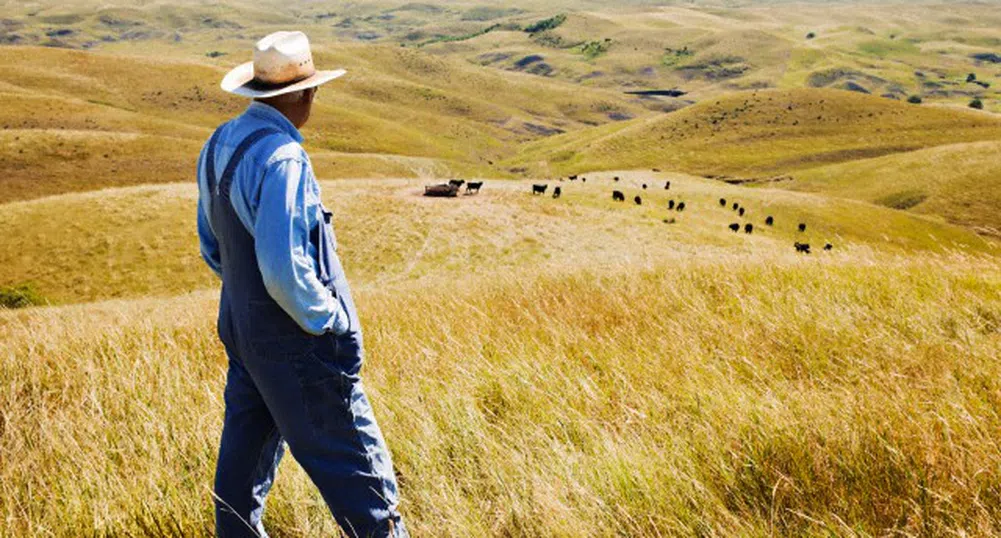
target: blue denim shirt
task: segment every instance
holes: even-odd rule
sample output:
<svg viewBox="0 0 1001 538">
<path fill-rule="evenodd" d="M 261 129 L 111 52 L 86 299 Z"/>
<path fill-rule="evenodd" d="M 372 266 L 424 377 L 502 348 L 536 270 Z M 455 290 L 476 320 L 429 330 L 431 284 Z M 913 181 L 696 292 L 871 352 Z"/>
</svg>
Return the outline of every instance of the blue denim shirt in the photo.
<svg viewBox="0 0 1001 538">
<path fill-rule="evenodd" d="M 348 329 L 348 317 L 341 304 L 319 279 L 318 254 L 310 241 L 309 232 L 314 226 L 323 225 L 319 188 L 308 157 L 301 145 L 303 138 L 294 125 L 281 113 L 268 105 L 254 101 L 242 115 L 223 126 L 217 141 L 214 166 L 220 175 L 237 145 L 250 133 L 266 126 L 283 133 L 267 137 L 253 146 L 237 167 L 230 193 L 230 199 L 237 216 L 255 240 L 256 258 L 266 288 L 271 296 L 307 333 L 320 334 L 329 331 L 339 334 Z M 197 223 L 202 257 L 211 269 L 221 277 L 221 265 L 218 243 L 207 216 L 210 202 L 205 171 L 205 145 L 199 158 L 198 169 L 199 197 Z"/>
</svg>

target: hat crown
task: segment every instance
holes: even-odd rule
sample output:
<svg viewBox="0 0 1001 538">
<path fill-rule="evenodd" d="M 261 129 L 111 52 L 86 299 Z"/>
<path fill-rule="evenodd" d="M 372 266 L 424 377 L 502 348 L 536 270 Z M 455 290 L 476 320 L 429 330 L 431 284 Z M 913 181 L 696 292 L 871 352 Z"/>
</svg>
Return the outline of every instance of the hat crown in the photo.
<svg viewBox="0 0 1001 538">
<path fill-rule="evenodd" d="M 316 72 L 311 55 L 310 45 L 307 37 L 303 32 L 295 31 L 279 31 L 264 37 L 256 43 L 253 56 L 254 78 L 256 82 L 268 85 L 282 85 L 305 79 L 311 76 Z"/>
</svg>

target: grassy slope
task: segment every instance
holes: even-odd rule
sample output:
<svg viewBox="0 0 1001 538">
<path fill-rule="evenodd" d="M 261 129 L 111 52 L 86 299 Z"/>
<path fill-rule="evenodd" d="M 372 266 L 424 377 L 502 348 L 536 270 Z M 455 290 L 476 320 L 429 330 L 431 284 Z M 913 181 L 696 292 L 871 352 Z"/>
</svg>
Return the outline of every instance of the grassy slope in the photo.
<svg viewBox="0 0 1001 538">
<path fill-rule="evenodd" d="M 165 140 L 142 155 L 128 148 L 116 149 L 117 135 L 108 131 L 186 138 L 181 147 L 200 145 L 214 126 L 241 111 L 247 100 L 225 95 L 215 87 L 224 70 L 190 60 L 164 60 L 41 48 L 8 48 L 0 61 L 7 75 L 0 79 L 0 93 L 8 104 L 0 115 L 7 143 L 0 145 L 0 171 L 5 171 L 0 201 L 117 185 L 189 180 L 197 150 L 182 152 Z M 352 74 L 326 88 L 306 132 L 311 150 L 332 152 L 316 163 L 320 175 L 342 177 L 471 173 L 489 168 L 488 162 L 508 154 L 517 143 L 540 137 L 525 124 L 567 130 L 607 121 L 608 109 L 635 115 L 639 111 L 619 95 L 599 90 L 582 94 L 569 85 L 516 74 L 505 75 L 471 67 L 466 63 L 390 47 L 347 47 L 325 54 L 320 46 L 317 62 L 347 67 Z M 95 131 L 85 142 L 76 143 L 74 156 L 62 156 L 51 145 L 53 128 Z M 111 151 L 110 162 L 91 158 Z M 46 159 L 34 158 L 46 152 Z"/>
<path fill-rule="evenodd" d="M 997 235 L 999 231 L 998 210 L 1001 206 L 1001 180 L 997 172 L 1001 163 L 1001 142 L 980 142 L 941 146 L 918 151 L 804 170 L 795 174 L 795 181 L 782 185 L 786 188 L 866 200 L 883 205 L 908 209 L 921 213 L 939 215 L 954 223 L 976 228 L 981 231 Z"/>
<path fill-rule="evenodd" d="M 714 260 L 717 256 L 763 255 L 783 259 L 791 255 L 794 240 L 811 241 L 818 248 L 829 241 L 862 257 L 871 252 L 949 251 L 996 252 L 997 248 L 963 229 L 905 213 L 858 202 L 774 190 L 732 187 L 708 180 L 670 174 L 614 172 L 625 179 L 613 185 L 610 174 L 591 175 L 587 184 L 563 182 L 564 196 L 558 201 L 529 195 L 529 182 L 488 181 L 481 195 L 455 200 L 436 200 L 419 197 L 422 181 L 342 181 L 325 183 L 324 197 L 334 214 L 349 273 L 359 283 L 466 276 L 471 268 L 486 265 L 515 272 L 541 266 L 592 266 L 595 255 L 610 265 L 655 266 L 682 258 Z M 0 237 L 0 287 L 32 282 L 43 296 L 54 302 L 78 302 L 105 298 L 176 294 L 215 285 L 199 257 L 194 229 L 194 188 L 189 184 L 96 191 L 0 205 L 0 227 L 8 231 Z M 609 192 L 614 188 L 645 198 L 643 207 L 612 203 Z M 751 237 L 727 231 L 730 222 L 755 222 L 759 232 Z M 743 218 L 717 204 L 720 197 L 739 202 L 749 211 Z M 684 200 L 688 207 L 684 213 L 666 211 L 667 199 Z M 767 215 L 775 216 L 777 226 L 766 230 L 762 223 Z M 793 231 L 798 222 L 809 223 L 806 235 Z M 662 191 L 663 181 L 672 180 L 672 191 Z M 651 182 L 653 190 L 641 190 L 640 182 Z M 661 221 L 670 216 L 679 221 L 671 226 Z"/>
<path fill-rule="evenodd" d="M 484 23 L 454 23 L 470 6 L 454 1 L 442 13 L 416 3 L 388 21 L 368 15 L 400 6 L 365 3 L 339 7 L 336 19 L 316 19 L 318 61 L 347 66 L 353 75 L 321 95 L 319 120 L 307 133 L 322 177 L 495 175 L 520 166 L 539 176 L 597 168 L 586 185 L 565 182 L 562 200 L 528 195 L 528 181 L 488 181 L 481 196 L 434 201 L 417 196 L 425 180 L 337 181 L 323 184 L 366 329 L 368 387 L 400 470 L 406 516 L 415 536 L 902 535 L 992 536 L 1001 533 L 1000 459 L 997 453 L 1001 334 L 1001 277 L 996 244 L 936 218 L 871 205 L 899 201 L 919 190 L 929 197 L 913 209 L 968 225 L 986 225 L 996 209 L 992 168 L 999 126 L 992 117 L 819 91 L 742 93 L 651 120 L 644 104 L 614 93 L 624 87 L 662 86 L 682 80 L 674 68 L 644 72 L 666 45 L 690 43 L 699 50 L 689 65 L 738 54 L 751 69 L 736 80 L 683 79 L 700 99 L 755 83 L 800 87 L 814 71 L 845 67 L 878 74 L 891 84 L 914 89 L 916 67 L 955 79 L 971 67 L 966 54 L 995 46 L 992 14 L 977 6 L 828 9 L 813 6 L 659 10 L 660 16 L 595 4 L 554 33 L 568 40 L 612 36 L 610 52 L 589 61 L 570 49 L 553 51 L 520 32 L 493 32 L 472 40 L 403 51 L 392 42 L 417 25 L 460 34 Z M 0 529 L 15 536 L 211 536 L 210 482 L 219 427 L 225 360 L 214 334 L 216 284 L 196 253 L 189 167 L 210 126 L 243 106 L 213 93 L 218 76 L 237 56 L 206 60 L 205 50 L 245 51 L 248 34 L 300 23 L 331 6 L 295 5 L 276 20 L 265 6 L 226 7 L 189 2 L 91 10 L 92 1 L 46 2 L 10 10 L 39 10 L 28 32 L 69 25 L 100 34 L 181 28 L 179 44 L 169 31 L 141 44 L 164 58 L 117 62 L 135 51 L 134 41 L 100 45 L 104 53 L 2 47 L 0 171 L 0 287 L 32 281 L 53 303 L 119 299 L 0 313 Z M 273 537 L 332 534 L 331 521 L 302 471 L 289 460 L 269 505 L 268 524 Z M 565 80 L 600 69 L 605 75 L 574 86 L 535 76 L 478 68 L 461 62 L 492 48 L 523 54 L 543 51 Z M 612 171 L 641 166 L 736 175 L 773 175 L 793 170 L 796 180 L 776 185 L 818 192 L 736 187 L 678 173 Z M 344 44 L 361 31 L 391 27 L 384 47 Z M 791 252 L 792 241 L 834 242 L 835 251 L 804 257 Z M 609 201 L 612 187 L 645 197 L 643 207 Z M 536 20 L 555 6 L 528 4 L 513 20 Z M 102 27 L 100 15 L 142 21 L 123 29 Z M 755 235 L 731 234 L 725 227 L 734 221 L 757 223 Z M 716 203 L 720 196 L 749 208 L 744 220 Z M 543 141 L 525 123 L 568 130 Z M 666 213 L 666 199 L 686 200 L 686 213 Z M 919 40 L 898 45 L 887 37 L 891 30 Z M 184 181 L 48 196 L 109 186 Z M 641 118 L 604 126 L 612 113 Z M 777 217 L 775 229 L 760 226 L 766 214 Z"/>
<path fill-rule="evenodd" d="M 479 265 L 476 279 L 437 278 L 430 281 L 355 286 L 368 337 L 367 385 L 400 472 L 404 512 L 416 536 L 622 536 L 715 534 L 728 536 L 882 534 L 989 536 L 1001 531 L 1000 462 L 993 441 L 1001 432 L 998 418 L 1001 340 L 1001 266 L 960 256 L 859 256 L 854 253 L 811 258 L 752 253 L 697 262 L 680 259 L 648 269 L 630 262 L 610 269 L 523 267 L 516 273 Z M 0 313 L 0 407 L 5 409 L 0 451 L 19 454 L 0 467 L 0 516 L 13 536 L 108 534 L 211 536 L 211 477 L 221 416 L 225 358 L 214 334 L 214 292 L 161 300 L 123 301 Z M 284 464 L 266 518 L 273 536 L 315 535 L 333 532 L 321 500 L 290 456 Z"/>
<path fill-rule="evenodd" d="M 851 92 L 812 89 L 740 92 L 704 102 L 675 113 L 650 119 L 640 119 L 550 138 L 526 145 L 520 155 L 509 162 L 530 164 L 550 155 L 557 172 L 566 173 L 599 169 L 645 166 L 684 171 L 697 174 L 722 174 L 746 177 L 777 175 L 826 163 L 833 163 L 951 143 L 1001 138 L 1001 119 L 988 115 L 936 107 L 921 107 Z"/>
</svg>

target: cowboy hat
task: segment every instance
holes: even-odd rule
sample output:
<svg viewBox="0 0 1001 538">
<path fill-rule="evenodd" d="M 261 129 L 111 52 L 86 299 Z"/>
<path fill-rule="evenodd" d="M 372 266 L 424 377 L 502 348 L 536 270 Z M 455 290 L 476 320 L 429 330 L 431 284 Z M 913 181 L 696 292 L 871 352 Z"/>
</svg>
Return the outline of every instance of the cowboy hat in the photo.
<svg viewBox="0 0 1001 538">
<path fill-rule="evenodd" d="M 342 69 L 331 71 L 318 71 L 313 64 L 308 38 L 304 33 L 297 31 L 279 31 L 266 36 L 256 43 L 252 61 L 240 65 L 230 71 L 222 80 L 221 87 L 226 92 L 253 98 L 266 98 L 315 87 L 344 75 L 346 71 Z"/>
</svg>

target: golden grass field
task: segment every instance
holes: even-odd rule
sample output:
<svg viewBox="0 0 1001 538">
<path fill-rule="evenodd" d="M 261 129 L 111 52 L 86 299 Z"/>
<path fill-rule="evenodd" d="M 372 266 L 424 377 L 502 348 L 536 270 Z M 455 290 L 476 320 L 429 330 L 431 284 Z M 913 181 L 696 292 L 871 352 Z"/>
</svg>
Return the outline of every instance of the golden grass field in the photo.
<svg viewBox="0 0 1001 538">
<path fill-rule="evenodd" d="M 414 537 L 837 536 L 989 537 L 1001 534 L 1001 122 L 997 88 L 1001 67 L 970 55 L 1001 51 L 1001 20 L 992 4 L 843 2 L 655 5 L 632 0 L 615 5 L 585 0 L 488 5 L 449 0 L 435 3 L 111 2 L 45 0 L 0 6 L 0 301 L 27 285 L 34 305 L 0 310 L 0 537 L 200 537 L 213 535 L 211 485 L 222 418 L 226 358 L 214 330 L 219 283 L 202 263 L 195 232 L 194 160 L 211 129 L 246 106 L 216 89 L 227 68 L 245 59 L 256 36 L 295 26 L 310 32 L 318 65 L 346 66 L 350 75 L 323 88 L 311 123 L 303 130 L 365 328 L 365 383 L 399 472 L 403 513 Z M 290 455 L 282 466 L 264 518 L 271 537 L 338 535 L 321 498 Z M 450 199 L 422 198 L 423 186 L 452 177 L 484 179 L 481 194 Z M 674 88 L 689 92 L 681 97 L 649 97 L 624 92 Z M 563 13 L 566 20 L 551 30 L 527 32 L 523 28 Z M 529 194 L 535 182 L 563 188 L 561 199 Z M 754 223 L 754 234 L 730 233 L 730 223 Z M 796 254 L 795 241 L 810 242 L 813 254 Z M 685 212 L 667 211 L 668 200 L 686 202 Z M 972 97 L 983 99 L 984 111 L 966 107 Z M 612 202 L 612 189 L 626 193 L 626 203 Z M 989 87 L 964 82 L 971 71 Z M 844 91 L 850 81 L 873 92 Z M 588 182 L 557 180 L 574 172 Z"/>
</svg>

